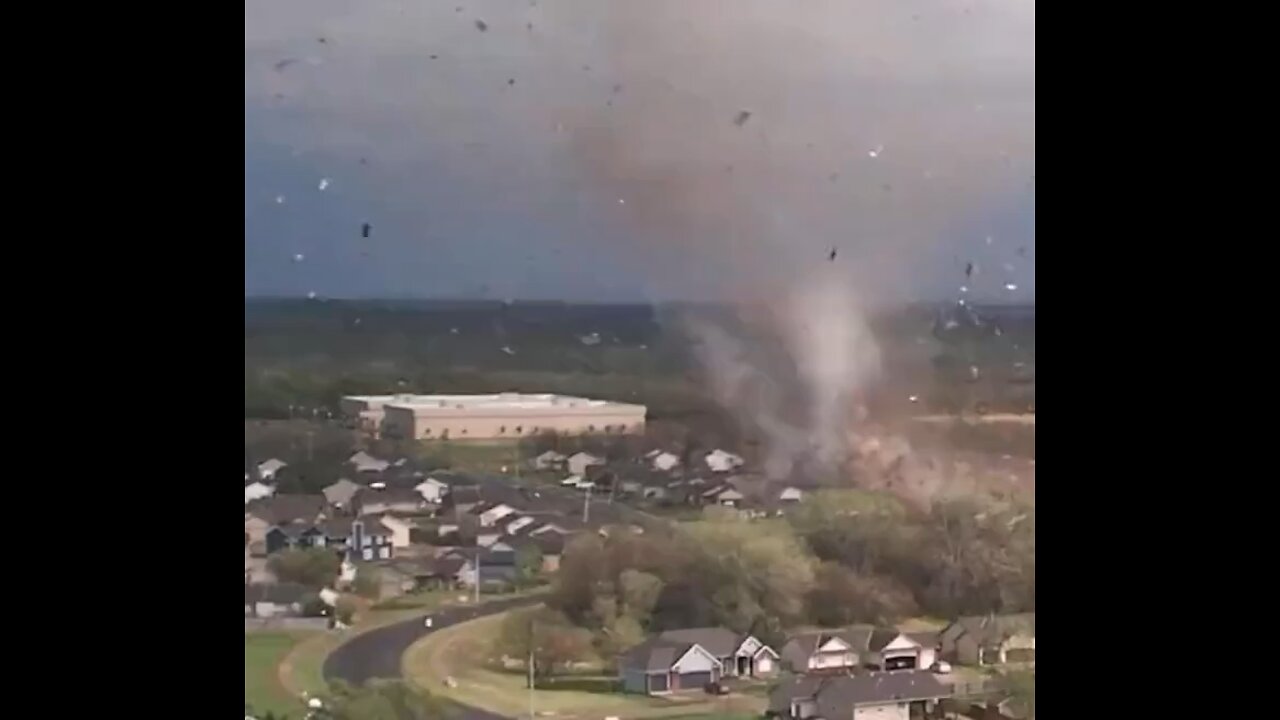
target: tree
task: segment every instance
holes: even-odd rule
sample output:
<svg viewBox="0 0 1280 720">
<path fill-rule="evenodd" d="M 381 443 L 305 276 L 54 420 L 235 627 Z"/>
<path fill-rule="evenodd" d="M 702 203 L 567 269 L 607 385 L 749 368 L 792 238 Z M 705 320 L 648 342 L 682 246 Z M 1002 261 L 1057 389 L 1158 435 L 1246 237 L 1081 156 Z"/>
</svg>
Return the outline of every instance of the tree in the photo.
<svg viewBox="0 0 1280 720">
<path fill-rule="evenodd" d="M 520 547 L 516 552 L 515 563 L 516 572 L 515 583 L 519 586 L 527 586 L 533 584 L 542 572 L 543 556 L 541 548 L 536 543 L 529 543 Z"/>
<path fill-rule="evenodd" d="M 441 720 L 448 717 L 447 708 L 438 700 L 429 694 L 415 689 L 400 681 L 387 681 L 373 680 L 364 685 L 355 687 L 340 683 L 332 683 L 328 697 L 322 699 L 324 709 L 313 716 L 316 720 Z"/>
<path fill-rule="evenodd" d="M 1035 671 L 1017 671 L 1007 674 L 1002 680 L 1002 685 L 1012 709 L 1016 711 L 1023 717 L 1034 720 L 1035 716 Z"/>
<path fill-rule="evenodd" d="M 339 573 L 341 562 L 335 551 L 323 548 L 306 548 L 286 550 L 276 554 L 269 560 L 269 567 L 281 581 L 298 583 L 310 587 L 320 588 L 331 584 Z"/>
<path fill-rule="evenodd" d="M 815 585 L 809 599 L 809 614 L 814 621 L 823 626 L 839 626 L 857 623 L 891 625 L 917 612 L 917 607 L 911 592 L 890 578 L 879 576 L 860 576 L 842 565 L 831 561 L 820 565 L 815 575 Z"/>
<path fill-rule="evenodd" d="M 647 624 L 665 583 L 658 577 L 649 573 L 632 569 L 625 569 L 619 575 L 619 586 L 625 614 L 642 625 Z"/>
<path fill-rule="evenodd" d="M 587 658 L 590 654 L 591 638 L 586 630 L 573 626 L 563 614 L 547 608 L 533 608 L 508 612 L 502 624 L 494 649 L 507 656 L 526 662 L 532 657 L 534 677 L 550 677 L 570 664 Z"/>
<path fill-rule="evenodd" d="M 381 584 L 380 571 L 376 567 L 369 565 L 361 565 L 357 570 L 354 582 L 354 592 L 358 595 L 365 598 L 375 600 L 379 598 L 381 590 Z"/>
<path fill-rule="evenodd" d="M 334 611 L 334 615 L 337 621 L 345 625 L 351 625 L 357 608 L 356 603 L 348 597 L 340 597 L 337 602 Z"/>
</svg>

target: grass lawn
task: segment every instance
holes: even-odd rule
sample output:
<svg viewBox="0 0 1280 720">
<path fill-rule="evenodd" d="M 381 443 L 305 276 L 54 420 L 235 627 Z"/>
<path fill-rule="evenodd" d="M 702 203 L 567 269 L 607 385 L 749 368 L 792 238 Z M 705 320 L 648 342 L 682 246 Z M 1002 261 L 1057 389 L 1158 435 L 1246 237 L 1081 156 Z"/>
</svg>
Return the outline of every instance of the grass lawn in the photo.
<svg viewBox="0 0 1280 720">
<path fill-rule="evenodd" d="M 523 673 L 498 671 L 488 668 L 486 661 L 505 616 L 501 614 L 460 624 L 429 635 L 411 646 L 403 658 L 404 675 L 411 684 L 457 702 L 513 717 L 525 716 L 529 711 L 530 696 Z M 614 692 L 612 679 L 593 677 L 565 677 L 548 681 L 553 688 L 533 691 L 533 706 L 536 713 L 554 713 L 557 718 L 598 718 L 604 716 L 627 718 L 721 715 L 725 717 L 759 716 L 765 704 L 759 697 L 732 696 L 714 699 L 702 694 L 671 698 L 655 698 Z M 454 678 L 458 686 L 450 689 L 444 681 L 446 677 Z"/>
<path fill-rule="evenodd" d="M 418 616 L 431 609 L 459 603 L 458 596 L 470 593 L 457 590 L 427 591 L 397 598 L 382 605 L 375 605 L 359 612 L 354 626 L 346 631 L 330 631 L 311 635 L 295 645 L 281 664 L 279 675 L 289 693 L 296 696 L 302 693 L 317 694 L 327 691 L 328 685 L 323 676 L 323 665 L 331 652 L 354 637 L 374 629 Z M 482 595 L 482 602 L 507 596 Z"/>
<path fill-rule="evenodd" d="M 310 633 L 303 632 L 254 632 L 245 634 L 245 701 L 257 711 L 294 712 L 302 709 L 298 699 L 282 685 L 279 670 L 280 663 L 299 642 L 304 642 Z"/>
</svg>

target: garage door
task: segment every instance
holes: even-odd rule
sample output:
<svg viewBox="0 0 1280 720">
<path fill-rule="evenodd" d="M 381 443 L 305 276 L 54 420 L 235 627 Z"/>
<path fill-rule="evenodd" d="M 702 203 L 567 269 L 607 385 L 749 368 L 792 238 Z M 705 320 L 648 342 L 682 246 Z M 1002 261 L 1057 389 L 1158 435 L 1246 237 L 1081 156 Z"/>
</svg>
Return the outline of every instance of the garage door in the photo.
<svg viewBox="0 0 1280 720">
<path fill-rule="evenodd" d="M 684 689 L 694 689 L 703 687 L 712 681 L 712 675 L 710 671 L 704 672 L 684 673 L 680 675 L 680 687 Z"/>
</svg>

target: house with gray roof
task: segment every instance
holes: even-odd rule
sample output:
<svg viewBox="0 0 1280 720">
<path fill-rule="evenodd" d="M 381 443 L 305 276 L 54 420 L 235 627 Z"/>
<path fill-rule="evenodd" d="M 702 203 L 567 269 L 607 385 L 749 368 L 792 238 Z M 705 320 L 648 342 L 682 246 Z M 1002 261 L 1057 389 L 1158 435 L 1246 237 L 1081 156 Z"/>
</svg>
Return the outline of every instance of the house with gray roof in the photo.
<svg viewBox="0 0 1280 720">
<path fill-rule="evenodd" d="M 904 720 L 911 717 L 926 716 L 940 700 L 950 697 L 952 691 L 927 671 L 916 671 L 907 673 L 877 672 L 864 675 L 808 676 L 792 676 L 777 686 L 770 696 L 769 710 L 772 715 L 790 720 L 808 720 L 818 718 L 826 720 Z"/>
<path fill-rule="evenodd" d="M 618 665 L 624 691 L 652 695 L 661 695 L 684 690 L 700 690 L 708 684 L 719 680 L 722 673 L 722 664 L 714 655 L 695 643 L 668 640 L 659 636 L 648 640 L 629 650 L 619 658 Z"/>
<path fill-rule="evenodd" d="M 619 670 L 625 691 L 649 694 L 664 694 L 682 690 L 699 689 L 724 677 L 741 676 L 770 676 L 778 670 L 778 654 L 755 637 L 722 628 L 708 627 L 666 631 L 629 650 L 618 659 Z"/>
<path fill-rule="evenodd" d="M 342 478 L 334 483 L 322 489 L 322 493 L 330 505 L 341 507 L 349 507 L 352 500 L 355 496 L 362 488 L 362 486 L 346 478 Z"/>
<path fill-rule="evenodd" d="M 1020 614 L 975 616 L 959 618 L 946 627 L 939 635 L 939 644 L 943 658 L 965 665 L 991 665 L 1022 662 L 1035 662 L 1035 613 Z"/>
</svg>

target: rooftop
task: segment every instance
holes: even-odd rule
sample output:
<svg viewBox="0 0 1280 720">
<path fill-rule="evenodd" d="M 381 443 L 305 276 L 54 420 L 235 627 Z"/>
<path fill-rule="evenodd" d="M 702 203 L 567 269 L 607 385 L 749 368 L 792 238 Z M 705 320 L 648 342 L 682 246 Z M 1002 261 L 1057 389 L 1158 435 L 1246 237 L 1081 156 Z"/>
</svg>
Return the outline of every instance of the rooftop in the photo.
<svg viewBox="0 0 1280 720">
<path fill-rule="evenodd" d="M 642 406 L 564 395 L 544 394 L 499 393 L 483 395 L 397 395 L 375 396 L 347 396 L 349 400 L 379 403 L 399 408 L 466 411 L 495 410 L 532 410 L 606 408 L 620 409 L 625 408 L 642 409 Z"/>
</svg>

